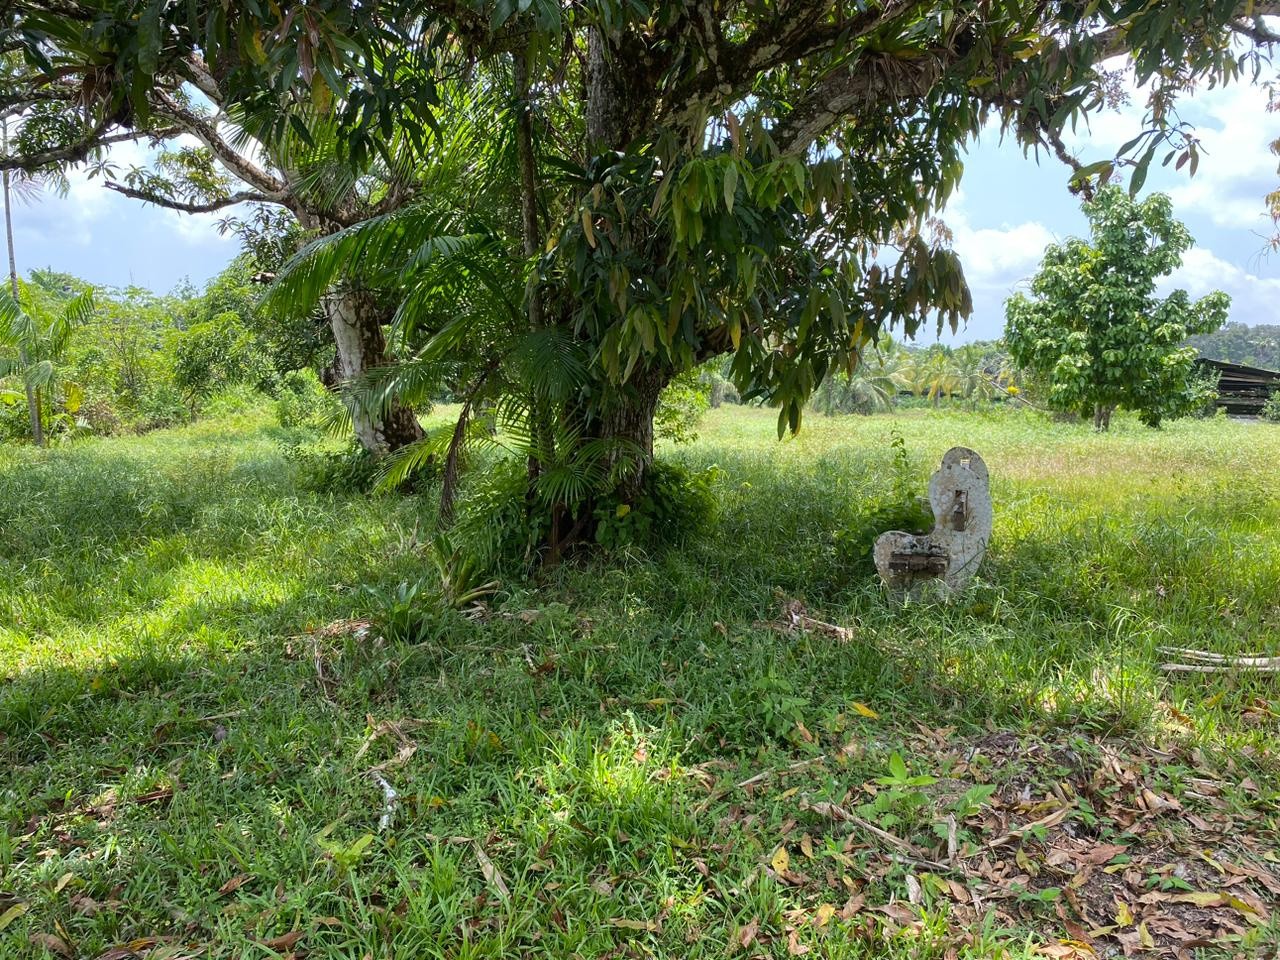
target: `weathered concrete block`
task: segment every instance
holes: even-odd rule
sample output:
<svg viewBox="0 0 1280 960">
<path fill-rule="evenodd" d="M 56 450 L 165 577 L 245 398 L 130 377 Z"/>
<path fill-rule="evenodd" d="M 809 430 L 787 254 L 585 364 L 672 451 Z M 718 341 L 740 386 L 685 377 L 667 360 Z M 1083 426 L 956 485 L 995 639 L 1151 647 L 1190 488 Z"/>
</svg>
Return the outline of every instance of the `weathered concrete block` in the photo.
<svg viewBox="0 0 1280 960">
<path fill-rule="evenodd" d="M 890 588 L 915 597 L 937 588 L 945 597 L 962 591 L 976 573 L 990 538 L 993 518 L 988 471 L 981 457 L 969 448 L 954 447 L 944 455 L 939 469 L 931 477 L 928 488 L 929 501 L 935 518 L 934 530 L 922 536 L 900 531 L 887 531 L 877 539 L 874 549 L 874 559 L 881 578 Z"/>
</svg>

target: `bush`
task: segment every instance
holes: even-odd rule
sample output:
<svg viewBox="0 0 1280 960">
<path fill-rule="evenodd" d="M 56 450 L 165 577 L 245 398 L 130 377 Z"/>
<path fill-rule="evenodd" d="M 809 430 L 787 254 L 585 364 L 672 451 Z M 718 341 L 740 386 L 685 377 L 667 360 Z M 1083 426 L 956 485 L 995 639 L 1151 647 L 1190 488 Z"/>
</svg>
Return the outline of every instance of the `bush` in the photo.
<svg viewBox="0 0 1280 960">
<path fill-rule="evenodd" d="M 191 411 L 177 387 L 169 383 L 160 382 L 147 385 L 147 389 L 137 398 L 133 410 L 133 429 L 139 433 L 188 423 L 194 418 Z"/>
<path fill-rule="evenodd" d="M 25 399 L 16 389 L 11 396 L 4 396 L 0 404 L 0 441 L 21 440 L 31 440 L 31 430 L 28 409 Z"/>
<path fill-rule="evenodd" d="M 674 443 L 688 443 L 697 440 L 696 427 L 710 405 L 711 387 L 702 381 L 699 369 L 695 368 L 675 378 L 660 394 L 654 420 L 655 437 L 670 440 Z"/>
<path fill-rule="evenodd" d="M 838 557 L 858 575 L 869 573 L 874 565 L 873 553 L 875 540 L 883 533 L 894 529 L 912 533 L 926 533 L 934 526 L 934 517 L 928 500 L 920 495 L 915 475 L 901 434 L 895 429 L 890 433 L 892 454 L 891 480 L 889 488 L 861 499 L 855 519 L 833 534 Z"/>
<path fill-rule="evenodd" d="M 1276 390 L 1270 396 L 1261 409 L 1261 417 L 1266 420 L 1273 422 L 1280 422 L 1280 390 Z"/>
<path fill-rule="evenodd" d="M 629 504 L 616 497 L 604 498 L 594 510 L 596 542 L 608 550 L 629 546 L 658 546 L 677 545 L 708 528 L 716 517 L 717 503 L 713 486 L 719 471 L 715 466 L 693 474 L 681 466 L 663 461 L 654 461 L 647 470 L 643 493 Z"/>
<path fill-rule="evenodd" d="M 344 412 L 340 398 L 325 387 L 316 374 L 310 368 L 287 372 L 281 379 L 276 401 L 276 415 L 280 425 L 288 429 L 310 431 L 318 434 L 343 416 Z"/>
<path fill-rule="evenodd" d="M 374 489 L 378 478 L 378 465 L 373 456 L 354 440 L 337 449 L 331 442 L 291 434 L 281 441 L 282 454 L 285 460 L 293 464 L 296 470 L 297 482 L 300 487 L 317 492 L 366 493 Z"/>
<path fill-rule="evenodd" d="M 239 384 L 247 384 L 262 390 L 271 389 L 275 375 L 268 356 L 250 331 L 243 326 L 238 315 L 232 311 L 224 311 L 211 319 L 196 323 L 178 335 L 174 349 L 173 374 L 176 385 L 192 399 L 208 396 L 223 388 Z"/>
<path fill-rule="evenodd" d="M 543 540 L 549 529 L 549 518 L 529 510 L 526 498 L 528 480 L 526 465 L 512 458 L 504 458 L 474 474 L 475 478 L 459 505 L 452 536 L 476 557 L 480 563 L 489 566 L 528 562 L 537 544 Z"/>
<path fill-rule="evenodd" d="M 98 436 L 109 436 L 121 432 L 124 424 L 120 414 L 109 398 L 100 396 L 90 396 L 82 403 L 76 418 L 82 423 L 83 428 Z"/>
<path fill-rule="evenodd" d="M 642 493 L 630 504 L 615 494 L 597 500 L 590 515 L 596 543 L 607 550 L 633 546 L 656 548 L 683 543 L 712 526 L 719 508 L 713 485 L 722 472 L 716 466 L 694 473 L 674 463 L 657 461 L 650 465 Z M 478 473 L 459 507 L 453 537 L 483 570 L 530 562 L 540 546 L 547 542 L 552 525 L 548 512 L 532 508 L 526 497 L 528 480 L 524 462 L 506 458 Z"/>
<path fill-rule="evenodd" d="M 202 415 L 212 417 L 222 417 L 243 414 L 256 408 L 265 401 L 263 394 L 253 386 L 246 384 L 237 384 L 222 388 L 211 395 L 203 406 Z"/>
</svg>

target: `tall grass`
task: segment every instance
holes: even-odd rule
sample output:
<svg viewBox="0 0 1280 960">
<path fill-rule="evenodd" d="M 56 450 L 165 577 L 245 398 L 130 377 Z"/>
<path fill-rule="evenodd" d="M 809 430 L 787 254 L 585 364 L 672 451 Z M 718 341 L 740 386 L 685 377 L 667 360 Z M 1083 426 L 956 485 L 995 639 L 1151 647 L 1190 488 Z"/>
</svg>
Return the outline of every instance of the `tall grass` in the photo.
<svg viewBox="0 0 1280 960">
<path fill-rule="evenodd" d="M 1245 801 L 1275 815 L 1275 730 L 1272 682 L 1252 677 L 1170 677 L 1159 670 L 1161 644 L 1275 653 L 1280 637 L 1280 429 L 1258 424 L 1186 420 L 1156 433 L 1123 421 L 1109 436 L 1028 416 L 933 413 L 812 419 L 798 438 L 777 442 L 770 412 L 726 407 L 709 415 L 698 443 L 664 452 L 696 469 L 716 463 L 720 520 L 710 535 L 677 551 L 619 554 L 505 583 L 485 621 L 450 614 L 430 642 L 409 646 L 315 627 L 377 613 L 378 593 L 434 574 L 424 551 L 434 499 L 318 495 L 298 489 L 265 421 L 251 414 L 134 439 L 94 441 L 51 452 L 0 450 L 0 913 L 21 904 L 0 935 L 0 957 L 41 956 L 30 934 L 53 933 L 84 957 L 139 937 L 163 936 L 213 957 L 271 957 L 263 942 L 298 929 L 309 957 L 570 957 L 632 948 L 652 955 L 720 957 L 753 917 L 780 930 L 802 895 L 761 872 L 795 803 L 776 791 L 743 816 L 732 783 L 857 740 L 838 778 L 809 786 L 832 794 L 882 773 L 891 751 L 911 751 L 917 723 L 962 738 L 984 730 L 1179 740 L 1227 757 L 1255 789 Z M 978 584 L 957 604 L 905 604 L 887 597 L 837 539 L 885 489 L 893 429 L 903 436 L 921 490 L 944 450 L 960 443 L 982 452 L 993 477 L 996 533 Z M 855 629 L 852 642 L 770 629 L 780 598 L 800 598 L 819 616 Z M 936 935 L 886 948 L 851 938 L 822 940 L 821 956 L 942 955 L 943 916 Z M 1028 931 L 975 930 L 971 955 L 1025 954 Z M 378 765 L 400 795 L 390 831 L 377 831 L 385 796 L 368 771 Z M 477 843 L 503 876 L 501 886 L 482 868 Z"/>
</svg>

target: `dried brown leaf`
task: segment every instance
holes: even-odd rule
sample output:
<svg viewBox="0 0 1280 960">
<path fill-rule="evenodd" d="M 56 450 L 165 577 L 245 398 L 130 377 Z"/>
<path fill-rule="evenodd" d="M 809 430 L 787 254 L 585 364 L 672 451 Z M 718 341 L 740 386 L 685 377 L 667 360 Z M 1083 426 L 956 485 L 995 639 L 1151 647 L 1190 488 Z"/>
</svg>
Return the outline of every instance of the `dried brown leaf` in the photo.
<svg viewBox="0 0 1280 960">
<path fill-rule="evenodd" d="M 247 883 L 253 879 L 253 875 L 247 874 L 239 874 L 231 878 L 220 887 L 217 892 L 216 896 L 225 896 L 235 892 Z"/>
<path fill-rule="evenodd" d="M 301 930 L 294 930 L 286 934 L 264 941 L 262 945 L 279 953 L 285 953 L 292 950 L 295 945 L 305 936 L 305 931 Z"/>
<path fill-rule="evenodd" d="M 68 944 L 57 935 L 41 932 L 34 932 L 29 935 L 28 940 L 32 945 L 43 947 L 50 952 L 69 958 L 73 957 L 73 952 Z"/>
</svg>

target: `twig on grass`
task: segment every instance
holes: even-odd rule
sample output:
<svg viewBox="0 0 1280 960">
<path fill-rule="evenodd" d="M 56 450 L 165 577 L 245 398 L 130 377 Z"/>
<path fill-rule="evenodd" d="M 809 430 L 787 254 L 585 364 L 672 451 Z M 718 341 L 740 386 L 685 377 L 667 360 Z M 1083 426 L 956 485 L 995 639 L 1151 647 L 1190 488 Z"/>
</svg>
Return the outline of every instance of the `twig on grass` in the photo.
<svg viewBox="0 0 1280 960">
<path fill-rule="evenodd" d="M 924 857 L 918 849 L 907 841 L 878 827 L 837 804 L 826 802 L 819 802 L 810 804 L 803 804 L 802 808 L 838 821 L 846 822 L 872 835 L 901 853 L 888 854 L 889 858 L 897 862 L 926 867 L 934 871 L 947 872 L 953 870 L 951 866 Z"/>
<path fill-rule="evenodd" d="M 1227 655 L 1189 648 L 1173 647 L 1160 647 L 1157 652 L 1191 662 L 1169 662 L 1160 665 L 1160 669 L 1167 672 L 1204 673 L 1227 673 L 1236 672 L 1259 673 L 1280 673 L 1280 657 L 1268 657 L 1250 654 L 1242 655 Z"/>
<path fill-rule="evenodd" d="M 775 775 L 782 775 L 803 769 L 811 765 L 825 761 L 827 757 L 826 753 L 816 757 L 800 760 L 789 765 L 781 771 L 767 769 L 736 784 L 736 788 L 743 789 L 757 785 Z"/>
</svg>

